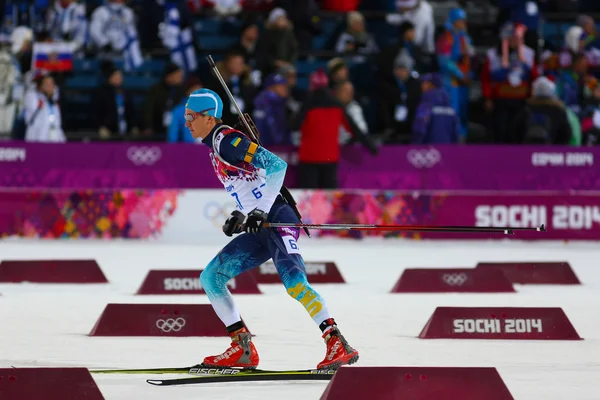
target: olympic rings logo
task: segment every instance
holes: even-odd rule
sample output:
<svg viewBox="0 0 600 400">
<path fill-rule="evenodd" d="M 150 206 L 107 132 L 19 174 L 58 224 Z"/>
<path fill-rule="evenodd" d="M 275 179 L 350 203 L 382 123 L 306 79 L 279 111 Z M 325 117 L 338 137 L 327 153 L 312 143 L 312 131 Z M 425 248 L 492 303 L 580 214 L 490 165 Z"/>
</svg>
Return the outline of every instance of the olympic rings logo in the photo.
<svg viewBox="0 0 600 400">
<path fill-rule="evenodd" d="M 211 221 L 214 226 L 218 228 L 221 228 L 223 224 L 230 215 L 232 211 L 236 209 L 236 206 L 234 202 L 224 204 L 217 202 L 213 201 L 207 203 L 204 208 L 204 212 L 203 213 L 206 220 Z"/>
<path fill-rule="evenodd" d="M 176 319 L 170 318 L 165 320 L 161 319 L 156 321 L 156 326 L 161 330 L 166 333 L 173 332 L 177 332 L 181 331 L 186 324 L 186 319 L 180 317 Z"/>
<path fill-rule="evenodd" d="M 414 167 L 419 169 L 424 168 L 431 168 L 441 161 L 441 154 L 435 147 L 430 149 L 421 149 L 423 150 L 411 149 L 407 154 L 407 159 Z"/>
<path fill-rule="evenodd" d="M 447 285 L 452 286 L 460 286 L 464 285 L 467 281 L 468 277 L 466 273 L 444 273 L 441 278 Z"/>
<path fill-rule="evenodd" d="M 142 147 L 133 146 L 128 148 L 127 153 L 127 157 L 133 164 L 137 166 L 144 165 L 153 165 L 161 159 L 162 155 L 161 149 L 157 146 L 147 147 L 142 146 Z"/>
</svg>

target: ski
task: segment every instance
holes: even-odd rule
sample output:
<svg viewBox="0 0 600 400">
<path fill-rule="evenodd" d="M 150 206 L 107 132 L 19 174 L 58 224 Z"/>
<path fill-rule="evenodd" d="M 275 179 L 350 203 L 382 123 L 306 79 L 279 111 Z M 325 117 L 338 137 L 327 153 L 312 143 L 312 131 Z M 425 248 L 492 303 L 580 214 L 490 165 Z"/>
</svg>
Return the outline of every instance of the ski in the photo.
<svg viewBox="0 0 600 400">
<path fill-rule="evenodd" d="M 288 370 L 278 371 L 270 370 L 248 369 L 243 370 L 230 368 L 199 368 L 198 374 L 199 376 L 182 378 L 168 379 L 149 379 L 145 381 L 152 385 L 161 386 L 185 385 L 207 383 L 272 381 L 280 381 L 284 380 L 289 381 L 316 381 L 331 380 L 335 372 L 335 369 L 321 370 L 316 369 L 302 370 Z"/>
<path fill-rule="evenodd" d="M 91 373 L 102 374 L 189 374 L 200 367 L 200 364 L 195 366 L 186 367 L 166 368 L 157 368 L 135 369 L 112 369 L 94 370 L 90 370 Z"/>
</svg>

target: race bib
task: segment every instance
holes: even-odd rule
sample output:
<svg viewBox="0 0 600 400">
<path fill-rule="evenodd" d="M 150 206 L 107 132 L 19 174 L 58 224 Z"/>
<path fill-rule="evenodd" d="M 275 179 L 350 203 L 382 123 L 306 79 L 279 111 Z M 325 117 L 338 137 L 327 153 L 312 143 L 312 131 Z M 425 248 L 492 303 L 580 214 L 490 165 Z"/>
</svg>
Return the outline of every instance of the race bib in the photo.
<svg viewBox="0 0 600 400">
<path fill-rule="evenodd" d="M 295 237 L 290 235 L 285 235 L 287 236 L 282 236 L 282 239 L 287 250 L 288 254 L 300 254 L 299 246 L 298 245 Z"/>
</svg>

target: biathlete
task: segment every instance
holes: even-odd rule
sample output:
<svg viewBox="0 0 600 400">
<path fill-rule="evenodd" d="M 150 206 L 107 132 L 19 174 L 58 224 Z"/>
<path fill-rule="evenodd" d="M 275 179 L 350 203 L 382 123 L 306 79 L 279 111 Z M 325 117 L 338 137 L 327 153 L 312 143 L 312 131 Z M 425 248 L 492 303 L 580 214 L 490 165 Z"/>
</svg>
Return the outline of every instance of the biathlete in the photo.
<svg viewBox="0 0 600 400">
<path fill-rule="evenodd" d="M 283 160 L 251 140 L 242 132 L 222 123 L 223 101 L 213 90 L 201 89 L 190 94 L 185 109 L 186 126 L 194 138 L 200 138 L 210 149 L 210 156 L 216 175 L 223 184 L 227 193 L 237 202 L 237 208 L 223 225 L 223 232 L 228 236 L 238 235 L 217 254 L 201 274 L 200 281 L 216 313 L 224 324 L 231 339 L 231 346 L 222 354 L 205 358 L 202 364 L 213 367 L 256 368 L 259 363 L 259 356 L 226 284 L 232 278 L 272 259 L 289 295 L 300 302 L 320 329 L 326 344 L 326 357 L 317 365 L 317 369 L 333 369 L 342 365 L 355 363 L 359 357 L 358 352 L 350 346 L 340 332 L 322 296 L 312 288 L 307 279 L 305 265 L 298 246 L 299 229 L 294 227 L 288 228 L 263 228 L 264 222 L 299 224 L 300 220 L 292 208 L 280 194 L 286 172 L 287 165 Z"/>
</svg>

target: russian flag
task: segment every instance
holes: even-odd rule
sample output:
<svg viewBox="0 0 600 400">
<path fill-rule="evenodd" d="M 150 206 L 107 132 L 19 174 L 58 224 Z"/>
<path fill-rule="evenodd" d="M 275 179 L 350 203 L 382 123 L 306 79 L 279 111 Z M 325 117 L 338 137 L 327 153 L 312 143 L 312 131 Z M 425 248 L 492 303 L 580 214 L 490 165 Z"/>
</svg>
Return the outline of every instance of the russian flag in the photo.
<svg viewBox="0 0 600 400">
<path fill-rule="evenodd" d="M 73 61 L 75 44 L 68 42 L 53 42 L 49 43 L 34 43 L 33 48 L 32 65 L 32 69 L 39 70 L 45 70 L 55 72 L 60 72 L 71 71 L 73 68 Z"/>
</svg>

